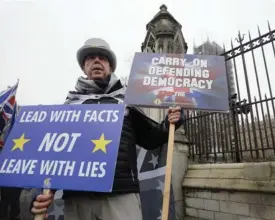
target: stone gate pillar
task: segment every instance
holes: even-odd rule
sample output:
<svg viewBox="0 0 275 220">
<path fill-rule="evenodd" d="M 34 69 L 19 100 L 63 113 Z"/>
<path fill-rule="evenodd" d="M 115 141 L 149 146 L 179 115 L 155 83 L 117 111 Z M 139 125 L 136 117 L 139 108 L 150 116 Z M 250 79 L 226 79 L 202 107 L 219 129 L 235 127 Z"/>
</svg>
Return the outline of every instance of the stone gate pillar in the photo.
<svg viewBox="0 0 275 220">
<path fill-rule="evenodd" d="M 160 8 L 160 10 L 146 26 L 147 32 L 146 36 L 141 48 L 142 52 L 159 53 L 172 53 L 185 54 L 188 48 L 181 30 L 181 24 L 167 11 L 167 7 L 163 4 Z M 181 128 L 176 131 L 175 136 L 175 141 L 173 158 L 172 177 L 172 181 L 174 197 L 175 201 L 176 213 L 176 220 L 182 220 L 184 215 L 182 183 L 187 170 L 188 152 L 188 141 L 184 133 L 184 129 Z M 146 108 L 145 111 L 149 117 L 159 122 L 164 119 L 165 113 L 163 109 L 158 109 Z"/>
</svg>

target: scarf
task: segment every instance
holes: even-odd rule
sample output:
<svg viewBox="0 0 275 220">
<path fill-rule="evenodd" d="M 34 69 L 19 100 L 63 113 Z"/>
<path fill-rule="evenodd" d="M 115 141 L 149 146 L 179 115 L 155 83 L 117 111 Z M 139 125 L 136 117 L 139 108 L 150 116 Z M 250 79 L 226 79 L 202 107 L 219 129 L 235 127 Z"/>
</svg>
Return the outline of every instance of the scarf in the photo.
<svg viewBox="0 0 275 220">
<path fill-rule="evenodd" d="M 123 103 L 123 101 L 125 93 L 125 88 L 123 87 L 113 92 L 109 93 L 108 92 L 112 89 L 114 85 L 120 81 L 116 76 L 115 74 L 111 74 L 109 78 L 108 77 L 105 81 L 99 80 L 89 80 L 86 78 L 82 77 L 82 76 L 78 78 L 75 88 L 76 91 L 71 91 L 68 93 L 67 98 L 65 102 L 65 104 L 82 104 L 85 100 L 90 99 L 99 99 L 103 97 L 111 97 L 118 100 L 118 103 Z"/>
<path fill-rule="evenodd" d="M 66 104 L 81 104 L 85 101 L 89 99 L 95 99 L 93 100 L 99 99 L 103 97 L 110 97 L 115 99 L 119 102 L 117 103 L 120 104 L 124 102 L 126 87 L 122 86 L 121 88 L 114 91 L 110 93 L 108 93 L 113 87 L 116 83 L 120 82 L 120 80 L 113 74 L 111 74 L 110 79 L 105 81 L 100 81 L 89 80 L 83 77 L 79 77 L 78 79 L 75 87 L 76 91 L 72 91 L 68 93 L 65 103 Z M 151 123 L 157 123 L 144 114 L 144 112 L 140 107 L 134 106 L 127 106 L 126 108 L 132 109 L 142 115 L 146 120 L 151 121 Z"/>
</svg>

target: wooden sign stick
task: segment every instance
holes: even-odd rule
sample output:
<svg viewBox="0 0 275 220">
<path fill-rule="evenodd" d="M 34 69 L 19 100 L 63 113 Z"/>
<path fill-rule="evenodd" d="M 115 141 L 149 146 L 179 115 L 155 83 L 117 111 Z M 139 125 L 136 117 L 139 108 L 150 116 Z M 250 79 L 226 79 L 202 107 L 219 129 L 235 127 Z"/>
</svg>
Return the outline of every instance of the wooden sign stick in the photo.
<svg viewBox="0 0 275 220">
<path fill-rule="evenodd" d="M 44 220 L 45 218 L 45 214 L 47 213 L 43 213 L 35 215 L 34 220 Z M 50 193 L 50 189 L 44 189 L 43 192 L 44 195 L 49 195 Z"/>
<path fill-rule="evenodd" d="M 44 181 L 44 186 L 43 193 L 44 195 L 48 195 L 50 194 L 51 180 L 50 178 L 46 178 Z M 40 213 L 42 214 L 35 215 L 34 220 L 44 220 L 45 218 L 45 216 L 46 212 L 44 213 Z"/>
<path fill-rule="evenodd" d="M 175 124 L 171 124 L 170 122 L 169 131 L 169 135 L 167 153 L 166 168 L 165 177 L 165 181 L 163 197 L 162 216 L 162 220 L 168 220 L 169 211 L 170 195 L 171 180 L 173 155 L 174 143 Z"/>
</svg>

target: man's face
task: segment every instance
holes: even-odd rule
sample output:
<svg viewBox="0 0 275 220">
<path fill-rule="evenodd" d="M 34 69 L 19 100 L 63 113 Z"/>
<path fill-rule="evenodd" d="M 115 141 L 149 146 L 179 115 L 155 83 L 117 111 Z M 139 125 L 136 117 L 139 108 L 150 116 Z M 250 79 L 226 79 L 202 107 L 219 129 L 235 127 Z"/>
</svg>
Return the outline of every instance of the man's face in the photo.
<svg viewBox="0 0 275 220">
<path fill-rule="evenodd" d="M 110 73 L 111 75 L 111 69 L 110 64 L 106 57 L 102 56 L 103 55 L 92 54 L 88 56 L 87 57 L 84 62 L 84 66 L 83 68 L 84 72 L 87 76 L 89 80 L 98 80 L 105 79 Z"/>
</svg>

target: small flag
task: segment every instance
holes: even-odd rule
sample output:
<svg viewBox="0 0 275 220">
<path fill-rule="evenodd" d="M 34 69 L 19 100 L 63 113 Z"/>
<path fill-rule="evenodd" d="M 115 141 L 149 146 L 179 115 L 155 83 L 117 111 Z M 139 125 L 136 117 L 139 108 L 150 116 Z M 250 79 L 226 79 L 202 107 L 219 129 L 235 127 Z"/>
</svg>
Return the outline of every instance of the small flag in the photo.
<svg viewBox="0 0 275 220">
<path fill-rule="evenodd" d="M 16 93 L 17 91 L 19 81 L 14 86 L 4 91 L 0 94 L 0 111 L 2 114 L 2 115 L 6 122 L 12 118 L 13 113 L 16 101 L 15 100 Z"/>
<path fill-rule="evenodd" d="M 16 99 L 15 98 L 18 86 L 18 82 L 12 87 L 11 87 L 6 90 L 1 92 L 0 95 L 0 148 L 4 146 L 5 141 L 7 138 L 13 126 L 15 118 L 17 111 Z"/>
</svg>

